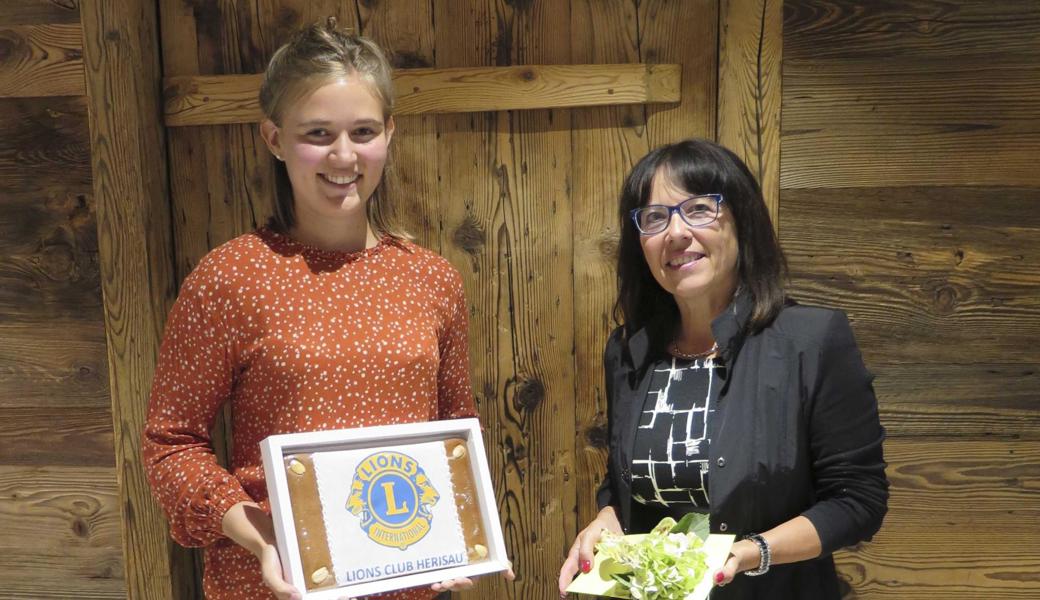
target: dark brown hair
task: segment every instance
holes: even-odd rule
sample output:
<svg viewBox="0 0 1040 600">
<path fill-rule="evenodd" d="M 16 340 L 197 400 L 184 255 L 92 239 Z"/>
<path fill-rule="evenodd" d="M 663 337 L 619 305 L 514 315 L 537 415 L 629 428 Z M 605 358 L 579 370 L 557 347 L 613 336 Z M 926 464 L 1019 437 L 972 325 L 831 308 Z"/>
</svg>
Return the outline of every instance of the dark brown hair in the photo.
<svg viewBox="0 0 1040 600">
<path fill-rule="evenodd" d="M 673 339 L 680 317 L 674 297 L 658 284 L 650 271 L 641 248 L 639 232 L 630 218 L 630 210 L 648 204 L 655 176 L 665 176 L 679 188 L 691 194 L 721 193 L 724 198 L 724 210 L 731 211 L 738 235 L 737 288 L 750 296 L 753 306 L 748 328 L 753 333 L 770 324 L 785 302 L 784 283 L 787 275 L 786 262 L 775 233 L 758 183 L 744 162 L 731 151 L 711 141 L 700 139 L 690 139 L 660 147 L 650 152 L 635 165 L 624 181 L 620 197 L 618 215 L 621 233 L 617 264 L 618 298 L 614 308 L 614 317 L 624 324 L 626 337 L 643 328 L 647 328 L 652 349 L 662 349 Z"/>
<path fill-rule="evenodd" d="M 287 108 L 326 83 L 356 74 L 369 88 L 382 105 L 384 123 L 392 116 L 394 102 L 391 66 L 384 52 L 373 41 L 353 33 L 339 30 L 335 18 L 330 18 L 298 31 L 274 53 L 265 72 L 259 95 L 260 106 L 266 118 L 280 126 Z M 366 212 L 369 223 L 380 234 L 405 239 L 411 237 L 399 223 L 395 202 L 399 185 L 393 167 L 392 155 L 389 151 L 380 183 L 367 201 Z M 296 223 L 291 183 L 284 163 L 274 159 L 275 163 L 276 195 L 275 211 L 267 225 L 284 234 Z"/>
</svg>

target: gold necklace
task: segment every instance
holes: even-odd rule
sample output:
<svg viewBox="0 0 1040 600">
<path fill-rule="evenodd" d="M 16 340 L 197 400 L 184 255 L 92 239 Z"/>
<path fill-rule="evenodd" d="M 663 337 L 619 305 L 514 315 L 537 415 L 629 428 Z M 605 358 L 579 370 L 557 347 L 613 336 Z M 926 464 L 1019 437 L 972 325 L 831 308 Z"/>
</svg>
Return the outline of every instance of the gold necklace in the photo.
<svg viewBox="0 0 1040 600">
<path fill-rule="evenodd" d="M 711 348 L 706 351 L 698 353 L 686 353 L 680 350 L 679 349 L 675 340 L 669 344 L 668 351 L 674 356 L 687 360 L 693 360 L 710 356 L 716 353 L 719 348 L 716 341 Z"/>
</svg>

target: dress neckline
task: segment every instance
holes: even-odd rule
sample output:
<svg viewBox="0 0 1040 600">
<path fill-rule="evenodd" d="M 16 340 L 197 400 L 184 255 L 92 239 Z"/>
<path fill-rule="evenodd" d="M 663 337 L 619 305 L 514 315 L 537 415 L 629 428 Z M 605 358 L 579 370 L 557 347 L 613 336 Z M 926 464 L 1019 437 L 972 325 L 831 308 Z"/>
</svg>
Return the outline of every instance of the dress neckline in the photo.
<svg viewBox="0 0 1040 600">
<path fill-rule="evenodd" d="M 379 254 L 388 246 L 401 244 L 394 237 L 384 235 L 380 237 L 376 245 L 356 251 L 347 251 L 323 249 L 300 241 L 287 234 L 280 233 L 264 225 L 256 233 L 277 251 L 284 254 L 301 254 L 306 257 L 321 258 L 347 262 L 351 262 Z"/>
</svg>

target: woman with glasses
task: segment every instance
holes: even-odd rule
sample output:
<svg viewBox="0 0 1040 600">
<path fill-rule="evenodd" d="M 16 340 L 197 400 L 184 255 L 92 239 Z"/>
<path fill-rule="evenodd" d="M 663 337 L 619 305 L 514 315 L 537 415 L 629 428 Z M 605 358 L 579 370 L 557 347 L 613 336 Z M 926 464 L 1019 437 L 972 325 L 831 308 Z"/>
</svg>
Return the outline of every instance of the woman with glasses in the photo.
<svg viewBox="0 0 1040 600">
<path fill-rule="evenodd" d="M 595 546 L 604 529 L 617 533 L 646 533 L 663 518 L 698 512 L 709 514 L 712 532 L 737 535 L 730 557 L 714 577 L 713 599 L 837 599 L 841 596 L 831 554 L 838 549 L 870 538 L 879 528 L 887 508 L 888 489 L 876 399 L 846 316 L 841 311 L 798 305 L 784 293 L 785 262 L 757 181 L 735 154 L 709 141 L 689 140 L 658 148 L 639 161 L 625 180 L 620 197 L 619 291 L 615 311 L 622 324 L 610 337 L 604 354 L 610 443 L 607 474 L 597 494 L 599 515 L 579 533 L 560 572 L 560 594 L 578 571 L 590 571 Z"/>
</svg>

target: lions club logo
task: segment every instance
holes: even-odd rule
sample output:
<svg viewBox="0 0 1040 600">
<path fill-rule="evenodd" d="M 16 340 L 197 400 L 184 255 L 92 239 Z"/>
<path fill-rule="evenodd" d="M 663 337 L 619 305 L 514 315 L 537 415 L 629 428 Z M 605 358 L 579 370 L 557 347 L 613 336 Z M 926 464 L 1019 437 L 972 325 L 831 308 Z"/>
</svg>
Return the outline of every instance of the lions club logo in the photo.
<svg viewBox="0 0 1040 600">
<path fill-rule="evenodd" d="M 386 451 L 373 454 L 364 459 L 355 470 L 347 503 L 348 511 L 361 519 L 361 526 L 369 538 L 378 544 L 403 550 L 422 539 L 431 530 L 432 508 L 439 499 L 439 495 L 418 463 L 410 457 L 400 452 Z"/>
</svg>

